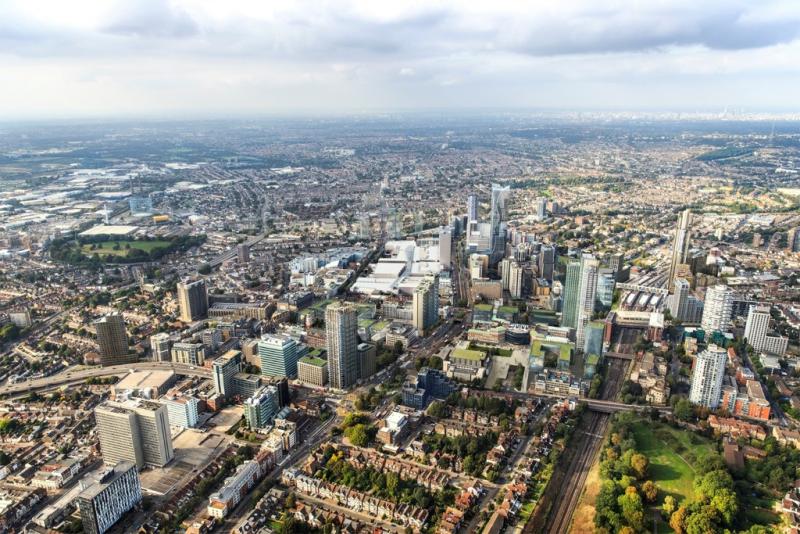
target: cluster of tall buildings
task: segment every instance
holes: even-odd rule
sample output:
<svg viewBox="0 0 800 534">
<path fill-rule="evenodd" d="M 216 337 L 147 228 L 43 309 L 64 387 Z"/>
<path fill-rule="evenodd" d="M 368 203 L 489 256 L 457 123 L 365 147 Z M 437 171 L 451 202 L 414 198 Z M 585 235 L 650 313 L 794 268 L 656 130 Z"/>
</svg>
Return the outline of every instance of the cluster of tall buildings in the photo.
<svg viewBox="0 0 800 534">
<path fill-rule="evenodd" d="M 505 221 L 507 217 L 506 203 L 510 195 L 510 187 L 493 184 L 491 189 L 489 222 L 480 222 L 479 217 L 477 196 L 469 195 L 467 203 L 467 248 L 469 252 L 476 252 L 487 255 L 494 259 L 502 257 L 505 251 Z"/>
</svg>

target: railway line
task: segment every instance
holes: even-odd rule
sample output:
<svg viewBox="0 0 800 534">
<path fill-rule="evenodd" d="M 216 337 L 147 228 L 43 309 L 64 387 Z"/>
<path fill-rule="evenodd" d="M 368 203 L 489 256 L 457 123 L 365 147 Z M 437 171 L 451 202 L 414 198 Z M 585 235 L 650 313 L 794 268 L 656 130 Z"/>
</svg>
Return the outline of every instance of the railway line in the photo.
<svg viewBox="0 0 800 534">
<path fill-rule="evenodd" d="M 547 490 L 551 492 L 553 503 L 541 527 L 526 528 L 525 532 L 541 532 L 547 534 L 564 534 L 568 531 L 590 469 L 599 453 L 610 422 L 610 414 L 590 411 L 585 412 L 577 430 L 579 435 L 575 437 L 577 446 L 566 465 L 561 467 L 566 470 L 561 476 L 550 480 L 559 482 Z M 606 377 L 600 397 L 604 400 L 615 400 L 625 379 L 630 361 L 621 359 L 608 359 Z"/>
</svg>

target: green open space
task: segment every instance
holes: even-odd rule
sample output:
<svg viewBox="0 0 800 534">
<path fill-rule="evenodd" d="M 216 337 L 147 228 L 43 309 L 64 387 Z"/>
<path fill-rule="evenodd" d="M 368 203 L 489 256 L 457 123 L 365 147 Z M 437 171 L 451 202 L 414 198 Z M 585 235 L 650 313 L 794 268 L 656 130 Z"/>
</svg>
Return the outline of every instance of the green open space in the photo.
<svg viewBox="0 0 800 534">
<path fill-rule="evenodd" d="M 640 421 L 634 424 L 633 428 L 638 450 L 646 454 L 650 462 L 648 472 L 650 477 L 664 493 L 673 495 L 679 503 L 684 498 L 693 498 L 693 483 L 695 476 L 694 462 L 701 458 L 714 452 L 713 445 L 711 441 L 696 434 L 675 429 L 661 423 Z"/>
<path fill-rule="evenodd" d="M 89 243 L 81 245 L 81 250 L 85 255 L 90 256 L 97 254 L 104 256 L 108 255 L 125 257 L 129 256 L 132 250 L 140 250 L 149 253 L 154 250 L 160 248 L 167 248 L 172 244 L 168 241 L 159 240 L 149 241 L 121 240 L 109 241 L 94 243 Z"/>
</svg>

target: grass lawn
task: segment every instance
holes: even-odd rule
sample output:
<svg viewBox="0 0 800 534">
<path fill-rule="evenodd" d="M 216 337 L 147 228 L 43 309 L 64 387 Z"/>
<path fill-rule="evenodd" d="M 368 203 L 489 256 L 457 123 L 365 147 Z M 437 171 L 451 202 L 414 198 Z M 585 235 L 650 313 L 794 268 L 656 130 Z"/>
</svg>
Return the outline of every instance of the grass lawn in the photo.
<svg viewBox="0 0 800 534">
<path fill-rule="evenodd" d="M 666 494 L 671 494 L 678 502 L 693 496 L 693 483 L 695 472 L 692 464 L 696 459 L 709 454 L 713 451 L 713 445 L 710 440 L 685 431 L 674 429 L 664 424 L 647 421 L 643 421 L 634 425 L 634 433 L 638 449 L 648 456 L 650 464 L 648 470 L 650 479 L 657 484 L 662 494 L 659 501 L 663 501 Z"/>
<path fill-rule="evenodd" d="M 88 256 L 91 256 L 96 253 L 102 256 L 109 255 L 124 256 L 128 255 L 128 249 L 125 245 L 129 245 L 131 249 L 138 249 L 149 253 L 153 250 L 159 248 L 166 248 L 170 246 L 170 242 L 161 240 L 151 241 L 141 241 L 122 240 L 118 241 L 111 241 L 96 243 L 96 248 L 92 250 L 92 244 L 84 244 L 81 248 L 82 252 Z M 119 244 L 119 250 L 114 250 L 114 246 Z"/>
</svg>

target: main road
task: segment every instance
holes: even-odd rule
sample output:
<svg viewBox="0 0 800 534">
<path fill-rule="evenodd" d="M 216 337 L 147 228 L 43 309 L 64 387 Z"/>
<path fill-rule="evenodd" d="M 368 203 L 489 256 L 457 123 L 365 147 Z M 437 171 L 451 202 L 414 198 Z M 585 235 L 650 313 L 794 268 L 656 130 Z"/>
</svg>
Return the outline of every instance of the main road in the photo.
<svg viewBox="0 0 800 534">
<path fill-rule="evenodd" d="M 192 366 L 170 362 L 138 362 L 129 364 L 101 367 L 95 367 L 78 371 L 66 371 L 55 375 L 2 386 L 0 390 L 0 396 L 25 394 L 34 391 L 81 383 L 90 378 L 98 378 L 112 376 L 122 376 L 133 370 L 172 370 L 177 374 L 188 376 L 196 376 L 206 378 L 211 378 L 211 371 L 203 367 Z"/>
</svg>

